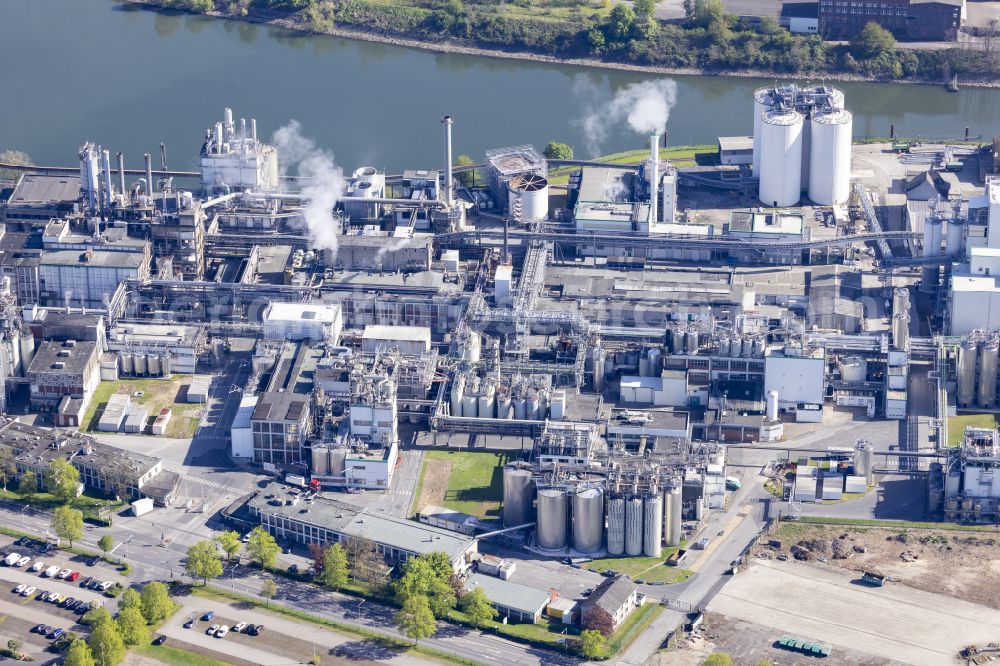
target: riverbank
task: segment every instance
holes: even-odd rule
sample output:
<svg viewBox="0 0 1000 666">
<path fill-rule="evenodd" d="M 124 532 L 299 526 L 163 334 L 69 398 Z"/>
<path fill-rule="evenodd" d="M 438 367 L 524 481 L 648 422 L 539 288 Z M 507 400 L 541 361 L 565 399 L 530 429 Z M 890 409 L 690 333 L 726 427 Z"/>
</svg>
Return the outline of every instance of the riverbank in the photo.
<svg viewBox="0 0 1000 666">
<path fill-rule="evenodd" d="M 321 29 L 306 24 L 299 15 L 268 15 L 257 12 L 242 15 L 217 9 L 203 13 L 177 6 L 169 0 L 118 0 L 124 4 L 156 10 L 197 14 L 276 27 L 305 34 L 319 34 L 360 41 L 385 44 L 434 52 L 543 63 L 652 74 L 725 77 L 746 79 L 755 78 L 793 80 L 818 77 L 828 81 L 919 84 L 946 86 L 946 80 L 915 77 L 891 77 L 869 76 L 848 72 L 831 71 L 799 73 L 754 69 L 730 69 L 664 66 L 626 63 L 586 57 L 564 57 L 525 50 L 496 48 L 447 40 L 431 41 L 391 33 L 332 24 Z M 1000 88 L 1000 76 L 992 77 L 972 77 L 960 80 L 959 85 L 968 87 Z"/>
</svg>

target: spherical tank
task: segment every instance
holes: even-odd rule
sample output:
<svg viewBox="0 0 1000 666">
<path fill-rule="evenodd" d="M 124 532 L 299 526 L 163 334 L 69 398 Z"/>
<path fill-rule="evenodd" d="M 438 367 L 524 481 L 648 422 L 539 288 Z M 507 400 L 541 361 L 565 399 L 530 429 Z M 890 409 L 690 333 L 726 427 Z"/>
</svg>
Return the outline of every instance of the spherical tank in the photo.
<svg viewBox="0 0 1000 666">
<path fill-rule="evenodd" d="M 620 555 L 624 554 L 625 542 L 625 499 L 619 496 L 609 498 L 607 509 L 608 514 L 607 523 L 607 550 L 609 555 Z"/>
<path fill-rule="evenodd" d="M 514 211 L 517 206 L 517 201 L 520 200 L 521 220 L 530 221 L 547 219 L 549 206 L 549 185 L 547 179 L 542 176 L 534 174 L 523 176 L 518 176 L 512 179 L 509 184 L 509 210 Z"/>
<path fill-rule="evenodd" d="M 956 366 L 957 393 L 956 397 L 959 406 L 965 407 L 972 403 L 974 396 L 978 346 L 976 341 L 966 337 L 959 345 Z"/>
<path fill-rule="evenodd" d="M 503 523 L 506 528 L 524 524 L 532 521 L 533 517 L 532 503 L 534 498 L 534 483 L 530 470 L 520 468 L 513 466 L 506 466 L 503 471 Z"/>
<path fill-rule="evenodd" d="M 664 529 L 663 534 L 665 543 L 669 547 L 679 547 L 681 542 L 683 501 L 680 487 L 670 487 L 664 493 Z"/>
<path fill-rule="evenodd" d="M 565 490 L 557 488 L 539 489 L 537 496 L 537 543 L 539 547 L 548 550 L 555 550 L 564 548 L 567 544 L 568 494 Z"/>
<path fill-rule="evenodd" d="M 577 491 L 573 496 L 572 513 L 573 525 L 572 532 L 573 548 L 582 553 L 592 553 L 597 551 L 601 548 L 604 529 L 604 503 L 603 492 L 597 488 L 588 488 Z"/>
<path fill-rule="evenodd" d="M 853 120 L 851 112 L 845 109 L 814 113 L 810 121 L 811 129 L 809 160 L 810 164 L 808 186 L 808 195 L 813 202 L 820 205 L 839 205 L 847 202 L 850 192 L 851 155 Z"/>
<path fill-rule="evenodd" d="M 998 366 L 998 341 L 996 337 L 991 337 L 982 344 L 980 355 L 980 374 L 978 390 L 978 402 L 981 407 L 988 408 L 993 406 L 996 401 Z"/>
<path fill-rule="evenodd" d="M 123 353 L 120 355 L 121 371 L 123 375 L 130 375 L 134 373 L 133 355 L 130 353 Z"/>
<path fill-rule="evenodd" d="M 801 197 L 801 184 L 803 116 L 794 110 L 772 110 L 764 113 L 761 120 L 761 157 L 759 189 L 759 198 L 764 205 L 774 207 L 786 207 L 796 205 Z"/>
<path fill-rule="evenodd" d="M 771 88 L 767 87 L 763 87 L 756 90 L 754 94 L 754 102 L 753 157 L 752 168 L 754 176 L 759 176 L 760 170 L 761 136 L 763 114 L 771 108 L 770 98 L 769 95 Z"/>
<path fill-rule="evenodd" d="M 645 496 L 644 503 L 645 518 L 644 526 L 643 554 L 648 557 L 660 557 L 662 552 L 663 505 L 662 496 L 658 494 Z"/>
<path fill-rule="evenodd" d="M 641 554 L 643 549 L 643 522 L 644 524 L 643 497 L 634 496 L 627 499 L 625 505 L 625 553 L 630 556 L 636 556 Z"/>
</svg>

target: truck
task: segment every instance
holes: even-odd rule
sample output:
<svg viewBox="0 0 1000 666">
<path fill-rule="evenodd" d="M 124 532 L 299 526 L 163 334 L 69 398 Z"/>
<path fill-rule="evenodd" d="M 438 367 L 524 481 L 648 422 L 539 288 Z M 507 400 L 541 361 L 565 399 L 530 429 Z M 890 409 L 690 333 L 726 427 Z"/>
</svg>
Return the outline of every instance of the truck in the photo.
<svg viewBox="0 0 1000 666">
<path fill-rule="evenodd" d="M 20 560 L 21 556 L 17 552 L 12 552 L 4 559 L 4 563 L 8 566 L 13 566 Z"/>
<path fill-rule="evenodd" d="M 876 572 L 864 571 L 861 578 L 862 583 L 875 587 L 880 587 L 884 586 L 886 576 Z"/>
<path fill-rule="evenodd" d="M 300 475 L 286 474 L 285 478 L 285 482 L 290 485 L 301 487 L 305 487 L 307 484 L 305 477 Z"/>
<path fill-rule="evenodd" d="M 679 549 L 669 556 L 666 561 L 666 566 L 678 566 L 681 560 L 687 552 L 685 549 Z"/>
<path fill-rule="evenodd" d="M 738 490 L 742 487 L 742 483 L 738 478 L 733 476 L 727 477 L 725 482 L 727 490 L 734 491 Z"/>
</svg>

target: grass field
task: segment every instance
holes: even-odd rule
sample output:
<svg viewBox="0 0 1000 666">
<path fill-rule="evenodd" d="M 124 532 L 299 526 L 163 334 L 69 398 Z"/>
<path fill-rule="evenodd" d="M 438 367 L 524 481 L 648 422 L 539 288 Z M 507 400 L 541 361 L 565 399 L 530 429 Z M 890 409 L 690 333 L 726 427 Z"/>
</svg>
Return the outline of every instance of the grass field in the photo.
<svg viewBox="0 0 1000 666">
<path fill-rule="evenodd" d="M 160 663 L 175 666 L 226 666 L 227 662 L 222 661 L 190 651 L 167 645 L 154 646 L 150 644 L 136 648 L 137 652 L 143 656 Z"/>
<path fill-rule="evenodd" d="M 713 145 L 695 145 L 660 148 L 659 154 L 661 158 L 669 160 L 676 166 L 690 166 L 712 162 L 717 158 L 718 148 Z M 635 164 L 645 159 L 648 154 L 648 150 L 642 149 L 633 150 L 594 157 L 592 161 L 619 164 Z M 577 170 L 580 167 L 561 167 L 549 170 L 549 183 L 556 185 L 567 185 L 570 172 Z"/>
<path fill-rule="evenodd" d="M 639 557 L 605 558 L 595 559 L 582 565 L 586 569 L 600 573 L 610 570 L 629 575 L 633 580 L 643 580 L 647 582 L 677 583 L 688 579 L 694 573 L 688 570 L 677 567 L 669 567 L 664 563 L 667 558 L 679 549 L 677 548 L 664 548 L 662 557 Z"/>
<path fill-rule="evenodd" d="M 467 451 L 441 451 L 433 450 L 425 454 L 417 486 L 414 494 L 417 499 L 413 509 L 418 510 L 429 504 L 435 504 L 481 518 L 498 517 L 503 492 L 502 479 L 502 467 L 507 461 L 507 455 L 502 453 Z"/>
<path fill-rule="evenodd" d="M 145 433 L 149 435 L 152 421 L 163 407 L 171 408 L 173 414 L 165 433 L 165 437 L 186 438 L 193 437 L 203 414 L 203 406 L 179 401 L 186 398 L 186 392 L 191 375 L 176 375 L 169 379 L 138 379 L 101 382 L 87 410 L 80 431 L 91 432 L 97 431 L 98 420 L 110 397 L 116 393 L 126 393 L 133 396 L 131 400 L 145 406 L 150 414 Z M 136 396 L 136 392 L 142 392 L 141 398 Z"/>
<path fill-rule="evenodd" d="M 802 516 L 792 523 L 782 522 L 782 531 L 788 525 L 793 525 L 797 522 L 803 524 L 823 524 L 868 527 L 878 527 L 894 529 L 922 529 L 956 531 L 985 532 L 997 532 L 997 527 L 990 525 L 964 525 L 956 523 L 936 522 L 897 521 L 889 520 L 834 518 L 811 516 Z"/>
<path fill-rule="evenodd" d="M 965 414 L 948 418 L 948 447 L 955 447 L 963 442 L 965 429 L 968 426 L 983 428 L 998 428 L 998 422 L 994 414 Z"/>
<path fill-rule="evenodd" d="M 126 503 L 122 501 L 101 499 L 83 495 L 72 500 L 69 504 L 83 513 L 85 519 L 107 523 L 107 516 L 102 514 L 102 508 L 104 513 L 117 513 Z M 64 503 L 47 492 L 36 492 L 31 497 L 30 502 L 21 494 L 11 490 L 0 489 L 0 497 L 30 504 L 34 508 L 51 511 Z"/>
</svg>

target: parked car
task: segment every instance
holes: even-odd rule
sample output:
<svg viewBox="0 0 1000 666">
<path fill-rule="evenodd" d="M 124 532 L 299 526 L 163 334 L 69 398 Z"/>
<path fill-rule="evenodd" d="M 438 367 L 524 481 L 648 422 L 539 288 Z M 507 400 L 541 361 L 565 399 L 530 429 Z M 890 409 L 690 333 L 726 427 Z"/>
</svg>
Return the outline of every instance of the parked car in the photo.
<svg viewBox="0 0 1000 666">
<path fill-rule="evenodd" d="M 93 566 L 97 564 L 100 560 L 100 556 L 94 556 L 86 561 L 86 565 L 89 566 Z"/>
<path fill-rule="evenodd" d="M 102 591 L 106 591 L 111 588 L 114 584 L 112 581 L 105 581 L 101 583 L 100 588 Z"/>
<path fill-rule="evenodd" d="M 48 634 L 47 638 L 52 640 L 57 639 L 63 634 L 65 633 L 65 630 L 61 628 L 57 628 Z"/>
<path fill-rule="evenodd" d="M 709 539 L 707 537 L 703 537 L 696 542 L 695 547 L 702 550 L 707 547 L 709 543 Z"/>
<path fill-rule="evenodd" d="M 30 596 L 35 592 L 37 588 L 33 586 L 29 586 L 25 588 L 25 589 L 21 594 L 21 596 L 26 598 Z"/>
<path fill-rule="evenodd" d="M 249 629 L 247 633 L 253 636 L 257 636 L 264 632 L 264 625 L 259 624 L 253 626 L 251 631 Z"/>
<path fill-rule="evenodd" d="M 55 576 L 59 571 L 59 566 L 52 565 L 47 568 L 42 574 L 43 577 L 51 578 Z"/>
<path fill-rule="evenodd" d="M 73 570 L 67 569 L 63 569 L 58 572 L 58 573 L 56 577 L 60 579 L 66 579 L 72 571 Z"/>
<path fill-rule="evenodd" d="M 190 619 L 184 623 L 183 627 L 186 629 L 192 628 L 191 627 L 198 621 L 195 619 Z"/>
<path fill-rule="evenodd" d="M 219 624 L 213 624 L 206 630 L 206 634 L 210 636 L 214 636 L 216 632 L 219 628 Z"/>
<path fill-rule="evenodd" d="M 89 586 L 92 581 L 93 583 L 94 578 L 89 576 L 85 578 L 79 583 L 80 587 L 84 587 L 85 588 Z"/>
<path fill-rule="evenodd" d="M 152 643 L 154 645 L 161 645 L 166 642 L 167 638 L 165 635 L 161 635 L 154 639 Z"/>
<path fill-rule="evenodd" d="M 31 630 L 31 633 L 40 633 L 44 629 L 46 625 L 42 624 L 37 624 L 39 625 L 35 625 Z"/>
<path fill-rule="evenodd" d="M 80 572 L 74 571 L 72 571 L 66 578 L 67 581 L 74 582 L 81 576 Z"/>
<path fill-rule="evenodd" d="M 65 597 L 58 593 L 52 593 L 48 599 L 49 603 L 59 604 Z"/>
<path fill-rule="evenodd" d="M 247 622 L 242 621 L 232 626 L 232 631 L 235 633 L 241 633 L 248 626 Z"/>
<path fill-rule="evenodd" d="M 54 544 L 46 542 L 42 549 L 43 554 L 47 554 L 53 550 L 54 548 Z"/>
<path fill-rule="evenodd" d="M 48 591 L 42 591 L 37 594 L 36 599 L 37 600 L 44 601 L 46 600 L 49 593 Z"/>
<path fill-rule="evenodd" d="M 23 556 L 16 562 L 15 566 L 22 567 L 26 565 L 33 559 L 29 556 Z"/>
<path fill-rule="evenodd" d="M 20 537 L 20 538 L 16 540 L 13 544 L 13 546 L 18 547 L 23 546 L 27 543 L 28 539 L 27 537 Z"/>
<path fill-rule="evenodd" d="M 213 619 L 214 615 L 214 611 L 207 611 L 201 618 L 201 620 L 206 621 L 210 621 Z"/>
<path fill-rule="evenodd" d="M 94 578 L 88 586 L 89 589 L 93 589 L 95 590 L 101 586 L 102 582 L 102 581 L 95 579 Z"/>
<path fill-rule="evenodd" d="M 65 608 L 70 608 L 76 604 L 76 598 L 68 597 L 60 603 L 59 606 Z"/>
<path fill-rule="evenodd" d="M 230 630 L 227 625 L 222 625 L 215 633 L 215 638 L 221 638 L 225 636 Z"/>
<path fill-rule="evenodd" d="M 29 570 L 36 573 L 42 571 L 45 567 L 44 563 L 40 560 L 36 560 L 32 565 Z"/>
<path fill-rule="evenodd" d="M 23 584 L 19 584 L 14 588 L 13 592 L 16 594 L 21 594 L 27 586 Z"/>
</svg>

